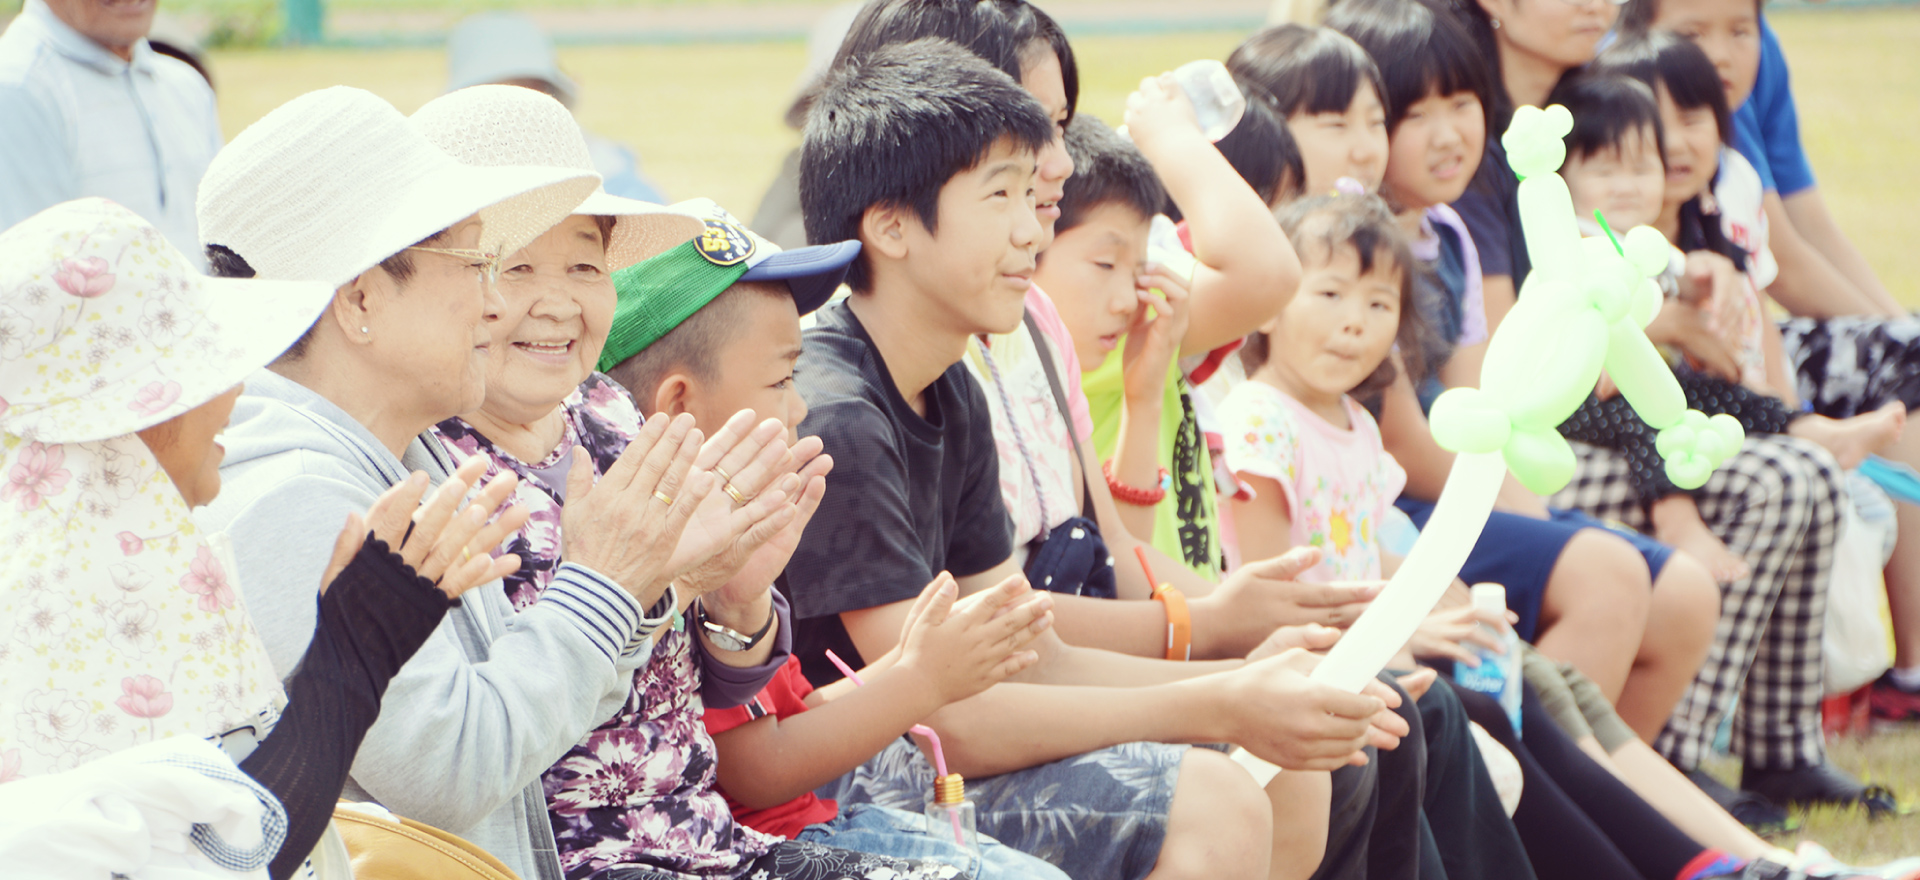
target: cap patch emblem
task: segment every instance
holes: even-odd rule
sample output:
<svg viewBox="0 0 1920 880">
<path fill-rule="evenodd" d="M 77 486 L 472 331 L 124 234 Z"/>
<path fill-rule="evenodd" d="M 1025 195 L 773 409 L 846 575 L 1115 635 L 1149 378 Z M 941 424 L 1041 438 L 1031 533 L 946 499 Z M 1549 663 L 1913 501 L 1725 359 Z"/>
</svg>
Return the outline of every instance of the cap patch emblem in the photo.
<svg viewBox="0 0 1920 880">
<path fill-rule="evenodd" d="M 715 265 L 728 266 L 737 264 L 751 257 L 756 249 L 753 239 L 737 225 L 729 221 L 709 218 L 704 221 L 705 227 L 696 241 L 697 250 L 707 260 Z"/>
</svg>

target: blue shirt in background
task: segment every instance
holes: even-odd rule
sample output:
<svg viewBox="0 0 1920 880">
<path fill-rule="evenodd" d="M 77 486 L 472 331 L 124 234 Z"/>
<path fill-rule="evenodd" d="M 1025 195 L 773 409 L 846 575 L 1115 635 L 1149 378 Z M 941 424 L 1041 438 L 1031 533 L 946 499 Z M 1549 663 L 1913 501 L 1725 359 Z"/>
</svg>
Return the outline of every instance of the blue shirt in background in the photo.
<svg viewBox="0 0 1920 880">
<path fill-rule="evenodd" d="M 1813 187 L 1816 181 L 1801 145 L 1797 112 L 1791 89 L 1789 70 L 1776 34 L 1762 15 L 1761 20 L 1761 54 L 1756 82 L 1748 98 L 1733 114 L 1736 149 L 1758 170 L 1765 188 L 1786 197 Z"/>
</svg>

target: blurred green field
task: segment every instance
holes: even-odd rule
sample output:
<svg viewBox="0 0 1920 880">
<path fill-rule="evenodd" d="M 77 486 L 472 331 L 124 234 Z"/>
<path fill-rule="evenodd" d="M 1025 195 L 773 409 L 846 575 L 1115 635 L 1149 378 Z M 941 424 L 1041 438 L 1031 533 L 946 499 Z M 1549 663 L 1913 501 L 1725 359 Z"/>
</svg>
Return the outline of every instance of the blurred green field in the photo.
<svg viewBox="0 0 1920 880">
<path fill-rule="evenodd" d="M 797 42 L 728 45 L 562 47 L 561 65 L 580 83 L 582 98 L 576 110 L 586 127 L 634 146 L 646 169 L 673 199 L 710 196 L 737 214 L 751 215 L 785 152 L 798 144 L 798 135 L 780 122 L 805 63 L 805 48 Z M 307 90 L 339 83 L 370 89 L 408 113 L 440 93 L 445 84 L 444 57 L 438 50 L 271 49 L 218 52 L 212 56 L 223 123 L 229 137 L 275 106 Z M 1223 57 L 1242 35 L 1219 33 L 1154 37 L 1091 37 L 1074 41 L 1082 66 L 1082 109 L 1117 123 L 1126 95 L 1140 79 L 1196 57 Z"/>
<path fill-rule="evenodd" d="M 579 115 L 589 128 L 635 146 L 648 171 L 673 199 L 709 195 L 739 214 L 750 215 L 796 135 L 779 122 L 806 56 L 800 43 L 788 42 L 722 45 L 568 47 L 560 50 L 562 64 L 583 86 Z M 1906 153 L 1920 138 L 1920 9 L 1905 8 L 1782 13 L 1774 18 L 1792 62 L 1806 144 L 1832 209 L 1898 296 L 1920 305 L 1920 250 L 1909 245 L 1914 207 L 1920 205 L 1920 170 Z M 273 107 L 305 90 L 347 83 L 376 91 L 408 113 L 440 92 L 444 84 L 443 55 L 437 50 L 274 49 L 216 52 L 213 57 L 223 118 L 229 137 Z M 1082 109 L 1116 122 L 1126 95 L 1139 79 L 1197 57 L 1222 57 L 1243 35 L 1234 32 L 1156 36 L 1094 36 L 1075 38 L 1083 76 Z M 596 0 L 541 0 L 544 4 L 592 4 Z"/>
<path fill-rule="evenodd" d="M 1920 168 L 1911 157 L 1920 129 L 1920 9 L 1911 7 L 1784 13 L 1773 18 L 1791 60 L 1806 144 L 1833 212 L 1900 298 L 1920 306 L 1920 250 L 1912 246 L 1920 200 Z M 780 121 L 806 57 L 799 43 L 562 48 L 562 64 L 583 87 L 579 115 L 589 128 L 635 146 L 648 172 L 673 199 L 710 196 L 737 214 L 750 217 L 784 153 L 799 141 Z M 218 51 L 211 57 L 228 137 L 281 102 L 309 90 L 339 83 L 368 88 L 409 112 L 441 92 L 445 80 L 443 55 L 437 50 L 307 50 Z M 1116 123 L 1126 95 L 1140 79 L 1197 57 L 1222 57 L 1244 35 L 1223 33 L 1075 38 L 1082 74 L 1082 110 Z M 1920 853 L 1920 817 L 1867 824 L 1854 816 L 1827 811 L 1812 816 L 1802 834 L 1823 842 L 1844 858 L 1875 860 Z M 1920 796 L 1920 731 L 1906 729 L 1835 748 L 1840 763 L 1912 798 Z M 371 7 L 381 0 L 334 0 L 335 8 Z M 597 0 L 540 0 L 541 5 L 594 6 Z M 171 0 L 176 7 L 249 0 Z"/>
</svg>

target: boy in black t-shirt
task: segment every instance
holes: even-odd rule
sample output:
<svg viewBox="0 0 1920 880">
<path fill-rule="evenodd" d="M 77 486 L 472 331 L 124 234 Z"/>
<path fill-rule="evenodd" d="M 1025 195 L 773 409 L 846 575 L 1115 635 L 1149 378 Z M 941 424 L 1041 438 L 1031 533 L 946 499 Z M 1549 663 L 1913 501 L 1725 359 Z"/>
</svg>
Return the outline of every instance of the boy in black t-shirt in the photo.
<svg viewBox="0 0 1920 880">
<path fill-rule="evenodd" d="M 970 336 L 1019 327 L 1041 230 L 1032 199 L 1036 153 L 1052 142 L 1053 128 L 1035 100 L 1009 77 L 944 41 L 924 40 L 881 48 L 830 74 L 815 101 L 802 151 L 801 196 L 810 240 L 861 240 L 863 252 L 847 274 L 852 297 L 825 309 L 806 338 L 797 376 L 810 410 L 800 433 L 818 435 L 837 463 L 824 500 L 786 571 L 800 658 L 817 685 L 834 678 L 822 661 L 828 648 L 855 665 L 894 646 L 913 598 L 944 569 L 969 593 L 1017 577 L 985 396 L 960 363 Z M 1275 818 L 1296 836 L 1318 786 L 1318 822 L 1325 823 L 1325 774 L 1288 773 L 1265 795 L 1219 753 L 1158 743 L 1237 742 L 1288 768 L 1323 771 L 1363 760 L 1364 744 L 1392 745 L 1408 728 L 1385 704 L 1397 697 L 1345 694 L 1308 681 L 1309 655 L 1281 649 L 1327 638 L 1331 632 L 1295 630 L 1263 647 L 1274 656 L 1246 664 L 1171 663 L 1067 646 L 1049 632 L 1036 641 L 1040 661 L 1014 682 L 945 708 L 927 720 L 942 735 L 951 768 L 969 775 L 981 830 L 1060 865 L 1076 877 L 1268 877 Z M 886 751 L 845 782 L 841 796 L 913 809 L 924 804 L 933 774 L 909 747 Z M 1310 867 L 1318 852 L 1293 853 Z"/>
</svg>

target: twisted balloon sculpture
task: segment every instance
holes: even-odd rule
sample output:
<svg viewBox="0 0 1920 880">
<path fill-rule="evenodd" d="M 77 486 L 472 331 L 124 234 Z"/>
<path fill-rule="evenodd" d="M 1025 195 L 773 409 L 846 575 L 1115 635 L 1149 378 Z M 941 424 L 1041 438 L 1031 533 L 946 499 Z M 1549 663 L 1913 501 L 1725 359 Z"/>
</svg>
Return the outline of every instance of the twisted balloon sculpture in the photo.
<svg viewBox="0 0 1920 880">
<path fill-rule="evenodd" d="M 1690 411 L 1673 373 L 1643 331 L 1661 306 L 1662 294 L 1652 279 L 1668 264 L 1669 245 L 1658 231 L 1642 225 L 1629 231 L 1622 242 L 1606 237 L 1581 238 L 1568 188 L 1557 172 L 1565 157 L 1564 139 L 1574 120 L 1564 106 L 1520 107 L 1501 140 L 1516 176 L 1522 229 L 1533 267 L 1514 306 L 1492 336 L 1482 368 L 1481 387 L 1451 389 L 1436 398 L 1428 418 L 1437 443 L 1458 454 L 1426 528 L 1391 581 L 1315 669 L 1312 679 L 1357 692 L 1404 646 L 1461 569 L 1484 526 L 1508 469 L 1532 492 L 1549 495 L 1568 484 L 1576 466 L 1572 449 L 1556 430 L 1594 390 L 1603 368 L 1641 418 L 1657 431 L 1656 444 L 1671 480 L 1680 488 L 1696 488 L 1743 443 L 1744 433 L 1736 418 Z M 1239 749 L 1234 756 L 1264 783 L 1278 769 Z"/>
</svg>

